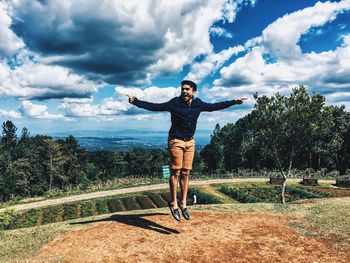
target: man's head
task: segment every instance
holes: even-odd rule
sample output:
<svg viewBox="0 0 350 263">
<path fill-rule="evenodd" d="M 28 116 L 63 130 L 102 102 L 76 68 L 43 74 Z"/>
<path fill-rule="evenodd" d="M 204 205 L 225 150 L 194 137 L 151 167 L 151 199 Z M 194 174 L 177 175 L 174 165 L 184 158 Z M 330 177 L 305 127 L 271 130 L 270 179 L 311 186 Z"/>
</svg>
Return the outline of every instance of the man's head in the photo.
<svg viewBox="0 0 350 263">
<path fill-rule="evenodd" d="M 189 80 L 183 80 L 181 83 L 181 97 L 184 102 L 189 102 L 194 96 L 196 92 L 197 86 L 193 81 Z"/>
</svg>

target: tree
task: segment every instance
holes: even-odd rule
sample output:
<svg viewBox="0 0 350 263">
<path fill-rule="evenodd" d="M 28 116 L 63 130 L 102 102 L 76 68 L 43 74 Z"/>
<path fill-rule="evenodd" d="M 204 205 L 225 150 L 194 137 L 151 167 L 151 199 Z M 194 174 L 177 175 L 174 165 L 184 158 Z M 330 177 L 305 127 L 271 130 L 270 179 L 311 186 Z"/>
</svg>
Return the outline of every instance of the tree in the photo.
<svg viewBox="0 0 350 263">
<path fill-rule="evenodd" d="M 43 149 L 45 154 L 44 159 L 44 165 L 46 166 L 48 175 L 49 175 L 49 192 L 51 192 L 54 181 L 56 179 L 61 182 L 61 187 L 63 190 L 63 188 L 65 184 L 68 180 L 68 178 L 64 173 L 63 169 L 63 165 L 69 160 L 67 156 L 64 156 L 61 149 L 63 147 L 57 142 L 56 142 L 50 138 L 46 138 L 43 142 L 44 142 L 44 149 Z"/>
<path fill-rule="evenodd" d="M 320 154 L 325 151 L 330 149 L 333 144 L 329 142 L 330 138 L 328 138 L 329 132 L 334 126 L 331 110 L 324 106 L 324 97 L 318 94 L 308 95 L 305 87 L 301 85 L 297 88 L 293 89 L 293 92 L 289 98 L 278 94 L 270 98 L 266 96 L 259 97 L 255 95 L 256 103 L 254 109 L 255 117 L 253 123 L 254 131 L 254 135 L 259 143 L 262 155 L 271 157 L 281 174 L 285 179 L 282 189 L 282 202 L 285 203 L 285 184 L 286 180 L 289 175 L 294 162 L 298 156 L 305 156 L 305 153 L 312 152 Z M 328 148 L 324 145 L 330 146 Z"/>
<path fill-rule="evenodd" d="M 87 161 L 87 155 L 85 151 L 80 146 L 77 140 L 74 136 L 70 135 L 64 140 L 58 140 L 57 142 L 61 145 L 62 153 L 67 159 L 65 163 L 63 168 L 64 170 L 64 174 L 68 177 L 67 181 L 72 184 L 77 185 L 80 183 L 82 177 L 86 176 L 83 168 Z"/>
<path fill-rule="evenodd" d="M 10 156 L 10 158 L 12 161 L 15 157 L 17 142 L 17 136 L 16 134 L 17 128 L 13 123 L 12 121 L 8 120 L 7 121 L 3 123 L 2 128 L 3 129 L 2 134 L 2 140 L 1 140 L 5 150 L 9 152 Z"/>
<path fill-rule="evenodd" d="M 220 163 L 221 165 L 223 155 L 222 150 L 222 145 L 220 133 L 220 126 L 221 125 L 217 124 L 211 136 L 211 140 L 210 143 L 203 148 L 200 153 L 201 158 L 203 159 L 209 171 L 214 171 L 220 168 Z"/>
</svg>

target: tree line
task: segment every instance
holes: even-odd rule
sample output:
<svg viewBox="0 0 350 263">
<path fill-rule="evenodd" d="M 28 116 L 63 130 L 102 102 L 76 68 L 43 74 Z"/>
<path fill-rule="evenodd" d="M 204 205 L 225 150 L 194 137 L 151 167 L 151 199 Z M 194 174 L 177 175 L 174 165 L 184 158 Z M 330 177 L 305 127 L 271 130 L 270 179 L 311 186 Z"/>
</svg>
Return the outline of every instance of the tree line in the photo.
<svg viewBox="0 0 350 263">
<path fill-rule="evenodd" d="M 258 170 L 265 169 L 269 170 L 274 169 L 280 171 L 283 176 L 287 176 L 292 169 L 310 170 L 337 171 L 341 174 L 345 174 L 350 168 L 350 113 L 345 111 L 345 106 L 327 106 L 324 97 L 317 93 L 308 94 L 304 85 L 294 88 L 290 96 L 285 96 L 277 93 L 273 96 L 260 96 L 256 93 L 254 97 L 256 102 L 252 111 L 235 123 L 228 124 L 221 128 L 218 124 L 214 131 L 209 144 L 204 147 L 200 154 L 208 169 L 230 171 L 240 168 Z"/>
<path fill-rule="evenodd" d="M 14 197 L 40 196 L 55 189 L 59 189 L 64 190 L 70 187 L 78 186 L 82 188 L 86 188 L 92 183 L 100 183 L 114 178 L 132 176 L 136 177 L 140 176 L 162 176 L 162 165 L 169 164 L 169 157 L 166 150 L 154 149 L 133 148 L 126 152 L 110 151 L 106 150 L 95 152 L 89 152 L 81 148 L 76 138 L 72 136 L 62 139 L 53 139 L 52 137 L 41 135 L 31 136 L 27 128 L 23 128 L 20 138 L 17 137 L 17 128 L 12 121 L 8 120 L 2 124 L 2 134 L 0 146 L 0 201 L 6 201 Z"/>
</svg>

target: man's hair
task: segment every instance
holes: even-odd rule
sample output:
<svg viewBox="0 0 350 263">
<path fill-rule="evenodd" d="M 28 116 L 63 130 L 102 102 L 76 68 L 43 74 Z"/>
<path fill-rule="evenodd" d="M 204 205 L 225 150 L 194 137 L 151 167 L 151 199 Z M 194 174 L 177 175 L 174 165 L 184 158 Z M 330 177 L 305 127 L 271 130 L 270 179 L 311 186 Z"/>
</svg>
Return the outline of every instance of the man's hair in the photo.
<svg viewBox="0 0 350 263">
<path fill-rule="evenodd" d="M 186 84 L 193 88 L 194 91 L 198 90 L 197 89 L 197 84 L 194 82 L 190 80 L 183 80 L 181 83 L 181 87 Z"/>
</svg>

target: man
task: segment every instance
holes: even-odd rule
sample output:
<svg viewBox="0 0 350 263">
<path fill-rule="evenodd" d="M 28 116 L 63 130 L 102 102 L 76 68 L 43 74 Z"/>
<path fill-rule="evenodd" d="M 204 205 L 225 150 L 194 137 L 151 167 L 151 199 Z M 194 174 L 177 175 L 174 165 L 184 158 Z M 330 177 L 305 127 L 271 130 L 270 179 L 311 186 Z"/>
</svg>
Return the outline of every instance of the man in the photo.
<svg viewBox="0 0 350 263">
<path fill-rule="evenodd" d="M 192 167 L 195 149 L 195 141 L 193 138 L 195 131 L 198 117 L 202 111 L 214 111 L 224 109 L 236 104 L 241 104 L 247 98 L 216 103 L 205 103 L 198 98 L 194 98 L 198 86 L 193 81 L 187 80 L 181 81 L 181 95 L 170 100 L 164 103 L 152 103 L 139 100 L 134 96 L 127 95 L 130 103 L 141 108 L 152 111 L 169 111 L 171 114 L 171 120 L 172 124 L 169 131 L 168 148 L 171 159 L 171 175 L 169 180 L 169 184 L 171 196 L 171 202 L 168 203 L 172 216 L 178 221 L 180 221 L 180 216 L 179 207 L 184 218 L 189 221 L 190 217 L 186 205 L 190 171 Z M 181 200 L 177 200 L 177 187 L 180 178 L 181 196 Z"/>
</svg>

